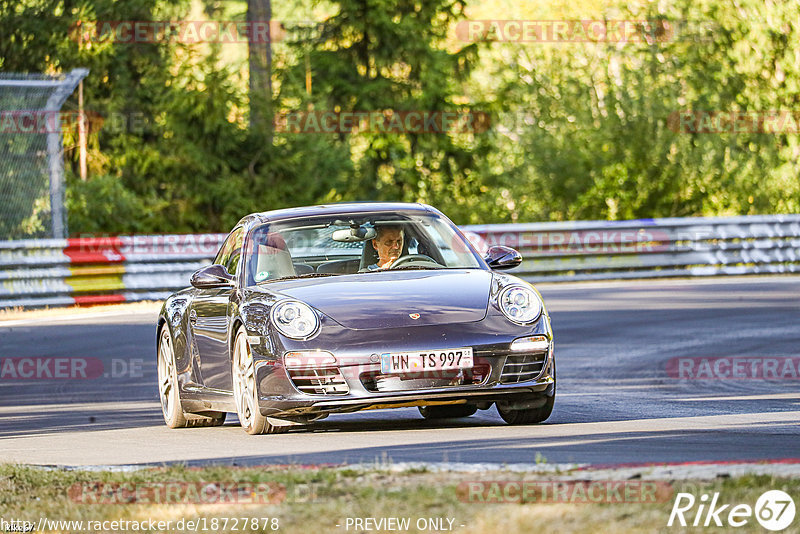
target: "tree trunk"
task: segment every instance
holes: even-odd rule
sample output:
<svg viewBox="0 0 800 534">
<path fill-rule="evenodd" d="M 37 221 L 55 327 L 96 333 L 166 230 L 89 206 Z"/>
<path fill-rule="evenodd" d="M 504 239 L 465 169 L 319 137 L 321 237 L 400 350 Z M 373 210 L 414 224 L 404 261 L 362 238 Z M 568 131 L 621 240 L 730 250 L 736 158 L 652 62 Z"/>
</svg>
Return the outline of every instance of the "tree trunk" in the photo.
<svg viewBox="0 0 800 534">
<path fill-rule="evenodd" d="M 271 0 L 248 0 L 247 22 L 250 23 L 251 31 L 248 41 L 249 55 L 249 86 L 250 108 L 250 124 L 251 130 L 259 129 L 266 132 L 271 141 L 271 100 L 272 96 L 271 69 L 272 64 L 271 45 L 272 38 L 270 25 L 271 19 Z"/>
</svg>

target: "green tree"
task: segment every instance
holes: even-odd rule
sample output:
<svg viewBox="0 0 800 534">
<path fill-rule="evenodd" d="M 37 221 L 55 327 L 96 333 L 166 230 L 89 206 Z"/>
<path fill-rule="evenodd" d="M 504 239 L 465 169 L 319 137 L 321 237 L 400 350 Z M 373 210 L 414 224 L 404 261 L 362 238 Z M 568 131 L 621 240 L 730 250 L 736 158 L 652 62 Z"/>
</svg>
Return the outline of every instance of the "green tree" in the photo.
<svg viewBox="0 0 800 534">
<path fill-rule="evenodd" d="M 452 24 L 463 16 L 464 2 L 448 0 L 341 0 L 334 2 L 335 15 L 290 44 L 296 61 L 279 69 L 281 84 L 278 103 L 282 112 L 308 111 L 376 112 L 439 111 L 483 112 L 482 101 L 465 94 L 465 84 L 478 52 L 477 45 L 470 45 L 455 51 L 447 48 L 447 34 Z M 363 131 L 350 134 L 326 134 L 347 146 L 355 171 L 335 194 L 337 199 L 421 201 L 437 205 L 462 222 L 477 219 L 474 200 L 480 195 L 481 181 L 475 172 L 479 162 L 491 148 L 489 136 L 449 132 L 422 133 Z M 325 134 L 310 133 L 305 135 L 320 136 Z"/>
<path fill-rule="evenodd" d="M 493 54 L 502 54 L 506 61 L 493 63 L 493 71 L 501 82 L 496 93 L 510 119 L 507 137 L 497 145 L 500 156 L 508 164 L 501 178 L 514 201 L 515 216 L 522 219 L 619 219 L 645 217 L 791 212 L 800 209 L 800 189 L 797 178 L 797 136 L 753 133 L 717 134 L 682 132 L 669 121 L 681 110 L 763 111 L 796 109 L 798 93 L 794 43 L 797 38 L 797 2 L 771 3 L 749 0 L 732 4 L 715 1 L 676 1 L 622 9 L 612 19 L 658 21 L 656 27 L 678 29 L 644 42 L 620 44 L 494 45 Z"/>
</svg>

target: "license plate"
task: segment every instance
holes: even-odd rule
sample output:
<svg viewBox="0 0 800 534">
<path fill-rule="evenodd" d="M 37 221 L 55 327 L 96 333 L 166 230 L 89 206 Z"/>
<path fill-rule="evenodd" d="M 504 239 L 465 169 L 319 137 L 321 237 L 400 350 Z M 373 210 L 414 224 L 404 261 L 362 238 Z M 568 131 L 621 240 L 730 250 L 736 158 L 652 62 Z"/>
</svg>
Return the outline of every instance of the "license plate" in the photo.
<svg viewBox="0 0 800 534">
<path fill-rule="evenodd" d="M 419 373 L 419 372 L 449 370 L 468 369 L 473 368 L 473 354 L 471 346 L 466 348 L 448 349 L 381 354 L 381 372 L 385 374 Z"/>
</svg>

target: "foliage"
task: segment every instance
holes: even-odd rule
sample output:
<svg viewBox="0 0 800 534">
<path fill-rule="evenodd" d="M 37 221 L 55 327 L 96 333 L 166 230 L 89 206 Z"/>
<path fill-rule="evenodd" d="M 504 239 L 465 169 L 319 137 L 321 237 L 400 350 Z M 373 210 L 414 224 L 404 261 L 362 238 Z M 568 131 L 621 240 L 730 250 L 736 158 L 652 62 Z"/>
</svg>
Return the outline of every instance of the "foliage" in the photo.
<svg viewBox="0 0 800 534">
<path fill-rule="evenodd" d="M 297 21 L 305 14 L 324 23 L 286 29 L 286 39 L 274 43 L 273 108 L 279 112 L 315 111 L 452 111 L 489 113 L 493 128 L 481 133 L 289 133 L 249 127 L 246 61 L 241 45 L 199 46 L 175 42 L 131 43 L 77 39 L 76 29 L 95 20 L 196 20 L 199 0 L 0 0 L 0 70 L 58 73 L 82 66 L 92 70 L 85 82 L 85 106 L 93 115 L 89 138 L 89 181 L 78 180 L 75 131 L 65 132 L 71 233 L 174 232 L 226 231 L 245 213 L 294 205 L 349 200 L 421 201 L 436 205 L 460 223 L 796 212 L 800 210 L 799 139 L 795 134 L 679 132 L 669 120 L 679 110 L 767 111 L 796 110 L 800 99 L 800 66 L 796 54 L 800 0 L 765 1 L 676 0 L 569 4 L 564 2 L 533 8 L 499 0 L 466 4 L 461 0 L 342 0 L 274 5 L 275 16 Z M 681 30 L 669 38 L 621 43 L 468 43 L 453 38 L 456 23 L 468 16 L 484 18 L 595 18 L 658 21 Z M 246 2 L 202 1 L 204 16 L 244 21 Z M 78 108 L 74 95 L 66 109 Z"/>
<path fill-rule="evenodd" d="M 765 3 L 758 0 L 738 2 L 676 0 L 618 11 L 615 19 L 661 21 L 678 31 L 649 43 L 595 44 L 571 43 L 554 46 L 507 46 L 499 51 L 505 61 L 493 63 L 493 73 L 502 81 L 497 89 L 511 130 L 498 148 L 498 158 L 510 163 L 503 170 L 515 217 L 525 220 L 618 219 L 649 217 L 796 212 L 800 209 L 800 183 L 797 179 L 798 136 L 757 133 L 695 133 L 680 131 L 669 119 L 680 110 L 768 112 L 772 110 L 795 110 L 798 99 L 798 65 L 792 43 L 797 37 L 797 2 Z"/>
<path fill-rule="evenodd" d="M 412 111 L 435 113 L 453 111 L 469 114 L 482 109 L 481 99 L 465 96 L 466 82 L 478 52 L 475 44 L 453 51 L 447 49 L 448 29 L 462 16 L 465 5 L 462 1 L 439 0 L 409 1 L 382 0 L 354 1 L 335 1 L 337 10 L 325 23 L 290 43 L 298 60 L 282 67 L 277 75 L 282 82 L 278 98 L 279 107 L 287 113 L 315 111 L 402 113 Z M 353 173 L 335 194 L 336 199 L 421 201 L 443 207 L 456 219 L 464 222 L 482 215 L 474 212 L 482 183 L 474 173 L 478 163 L 492 148 L 488 137 L 455 131 L 415 133 L 406 131 L 390 132 L 369 128 L 355 133 L 325 134 L 286 134 L 291 135 L 327 135 L 345 145 L 353 165 Z"/>
</svg>

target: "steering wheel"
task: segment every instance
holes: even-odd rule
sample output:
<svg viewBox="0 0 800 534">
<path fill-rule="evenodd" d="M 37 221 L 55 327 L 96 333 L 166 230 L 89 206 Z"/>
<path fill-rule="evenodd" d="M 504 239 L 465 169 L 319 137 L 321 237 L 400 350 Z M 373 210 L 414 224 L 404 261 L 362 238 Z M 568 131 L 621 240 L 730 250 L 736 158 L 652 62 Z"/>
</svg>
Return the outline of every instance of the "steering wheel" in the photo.
<svg viewBox="0 0 800 534">
<path fill-rule="evenodd" d="M 422 261 L 434 264 L 438 266 L 440 264 L 430 257 L 426 255 L 422 254 L 407 254 L 396 259 L 389 267 L 393 269 L 413 261 Z"/>
</svg>

